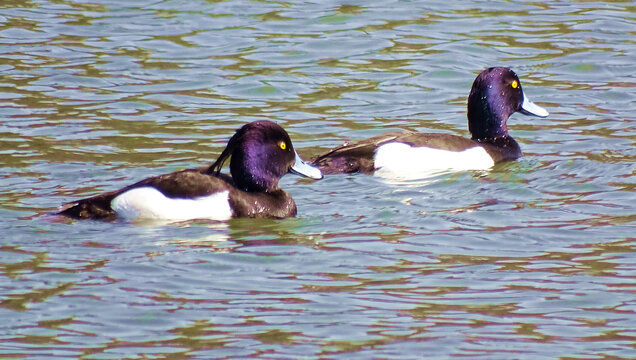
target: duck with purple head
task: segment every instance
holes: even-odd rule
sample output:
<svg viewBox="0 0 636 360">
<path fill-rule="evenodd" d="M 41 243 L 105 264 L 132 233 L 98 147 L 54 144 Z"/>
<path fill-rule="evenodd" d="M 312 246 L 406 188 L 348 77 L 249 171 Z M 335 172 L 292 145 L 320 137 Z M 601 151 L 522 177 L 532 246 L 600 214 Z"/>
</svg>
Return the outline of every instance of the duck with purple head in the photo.
<svg viewBox="0 0 636 360">
<path fill-rule="evenodd" d="M 414 132 L 410 131 L 385 133 L 371 138 L 341 145 L 315 157 L 311 162 L 326 174 L 349 173 L 358 172 L 403 178 L 415 178 L 426 177 L 441 171 L 483 170 L 488 169 L 498 162 L 514 160 L 522 156 L 520 146 L 508 133 L 507 120 L 514 112 L 541 117 L 548 117 L 548 111 L 530 101 L 523 91 L 519 78 L 511 69 L 503 67 L 492 67 L 481 72 L 475 80 L 468 98 L 467 110 L 468 114 L 468 125 L 472 138 L 467 138 L 450 134 Z"/>
<path fill-rule="evenodd" d="M 245 125 L 236 131 L 215 163 L 208 167 L 184 170 L 148 178 L 118 190 L 108 192 L 67 204 L 58 214 L 77 219 L 90 219 L 113 220 L 117 218 L 132 219 L 151 219 L 177 221 L 201 219 L 226 220 L 233 217 L 260 217 L 283 218 L 295 216 L 297 212 L 296 204 L 290 195 L 278 186 L 279 179 L 287 173 L 291 172 L 314 179 L 322 179 L 320 170 L 305 163 L 296 152 L 289 136 L 283 128 L 270 121 L 256 121 Z M 225 161 L 230 158 L 230 176 L 220 172 Z"/>
</svg>

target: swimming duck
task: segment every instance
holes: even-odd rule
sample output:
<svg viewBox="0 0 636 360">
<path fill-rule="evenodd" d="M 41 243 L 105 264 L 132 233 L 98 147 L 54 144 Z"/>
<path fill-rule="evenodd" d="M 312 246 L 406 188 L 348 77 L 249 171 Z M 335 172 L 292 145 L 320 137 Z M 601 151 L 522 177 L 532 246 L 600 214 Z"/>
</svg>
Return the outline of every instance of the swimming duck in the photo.
<svg viewBox="0 0 636 360">
<path fill-rule="evenodd" d="M 548 116 L 548 111 L 530 101 L 523 91 L 519 78 L 511 69 L 503 67 L 492 67 L 483 71 L 476 77 L 469 95 L 467 107 L 468 125 L 472 138 L 468 139 L 457 135 L 436 133 L 422 133 L 410 131 L 398 132 L 390 132 L 366 139 L 341 145 L 315 157 L 312 161 L 313 165 L 318 167 L 326 174 L 349 173 L 359 172 L 371 174 L 410 178 L 425 177 L 441 171 L 482 170 L 488 169 L 496 163 L 519 158 L 522 154 L 519 144 L 508 134 L 507 121 L 510 115 L 516 112 L 542 117 Z"/>
<path fill-rule="evenodd" d="M 287 173 L 291 172 L 314 179 L 322 179 L 320 170 L 305 163 L 296 152 L 289 136 L 283 128 L 271 121 L 256 121 L 243 126 L 236 131 L 219 157 L 211 166 L 184 170 L 148 178 L 118 190 L 108 192 L 67 204 L 58 214 L 77 219 L 97 219 L 112 220 L 116 218 L 133 219 L 157 219 L 175 221 L 198 219 L 226 220 L 233 217 L 256 217 L 285 218 L 295 216 L 297 212 L 296 204 L 290 195 L 278 186 L 279 179 Z M 223 165 L 230 156 L 230 176 L 220 172 Z"/>
</svg>

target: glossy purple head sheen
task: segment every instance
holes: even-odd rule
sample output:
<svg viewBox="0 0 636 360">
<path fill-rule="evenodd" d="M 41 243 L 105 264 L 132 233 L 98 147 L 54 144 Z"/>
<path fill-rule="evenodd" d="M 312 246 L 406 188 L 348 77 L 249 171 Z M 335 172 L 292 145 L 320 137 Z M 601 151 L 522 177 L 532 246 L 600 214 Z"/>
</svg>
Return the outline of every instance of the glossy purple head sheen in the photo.
<svg viewBox="0 0 636 360">
<path fill-rule="evenodd" d="M 510 115 L 517 111 L 521 111 L 524 100 L 524 95 L 520 81 L 516 74 L 508 68 L 502 67 L 493 67 L 482 71 L 475 80 L 468 98 L 468 126 L 474 140 L 491 139 L 507 135 L 507 121 Z"/>
<path fill-rule="evenodd" d="M 291 141 L 285 130 L 275 123 L 268 121 L 256 121 L 245 125 L 239 129 L 229 141 L 226 148 L 209 170 L 219 173 L 226 159 L 231 155 L 230 170 L 233 180 L 238 188 L 248 191 L 269 191 L 277 188 L 279 179 L 288 172 L 295 161 L 295 152 Z"/>
<path fill-rule="evenodd" d="M 268 191 L 277 188 L 279 179 L 289 171 L 295 160 L 295 152 L 289 138 L 285 132 L 272 131 L 272 129 L 267 128 L 262 131 L 252 133 L 248 132 L 243 139 L 242 146 L 236 148 L 232 155 L 230 163 L 230 170 L 233 178 L 237 186 L 242 189 L 249 191 Z M 282 141 L 286 144 L 286 149 L 282 150 L 278 144 Z"/>
</svg>

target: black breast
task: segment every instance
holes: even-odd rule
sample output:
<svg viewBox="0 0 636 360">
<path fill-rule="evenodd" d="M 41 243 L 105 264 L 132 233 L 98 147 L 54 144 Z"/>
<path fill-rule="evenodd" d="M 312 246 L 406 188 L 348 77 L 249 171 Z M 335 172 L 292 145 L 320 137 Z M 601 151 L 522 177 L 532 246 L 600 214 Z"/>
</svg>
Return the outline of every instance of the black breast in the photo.
<svg viewBox="0 0 636 360">
<path fill-rule="evenodd" d="M 488 139 L 480 140 L 479 143 L 488 153 L 493 159 L 495 163 L 515 160 L 522 156 L 521 148 L 514 138 L 508 136 L 504 136 L 493 139 Z"/>
<path fill-rule="evenodd" d="M 230 205 L 233 211 L 234 217 L 246 217 L 257 218 L 261 217 L 272 218 L 285 218 L 295 216 L 297 212 L 296 204 L 290 195 L 282 189 L 278 189 L 268 192 L 247 192 L 233 188 L 230 191 Z"/>
</svg>

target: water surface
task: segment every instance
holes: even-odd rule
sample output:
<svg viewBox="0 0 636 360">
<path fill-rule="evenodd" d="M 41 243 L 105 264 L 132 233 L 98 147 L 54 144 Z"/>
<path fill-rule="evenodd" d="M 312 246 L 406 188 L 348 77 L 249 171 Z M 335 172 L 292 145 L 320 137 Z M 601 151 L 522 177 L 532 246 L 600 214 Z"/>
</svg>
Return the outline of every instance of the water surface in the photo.
<svg viewBox="0 0 636 360">
<path fill-rule="evenodd" d="M 0 3 L 0 239 L 0 358 L 110 359 L 273 358 L 409 359 L 414 358 L 528 359 L 633 358 L 636 353 L 635 161 L 636 157 L 636 7 L 630 2 L 413 1 L 317 2 L 227 1 L 32 1 Z M 474 77 L 487 66 L 509 66 L 519 74 L 527 96 L 551 112 L 547 119 L 514 114 L 508 124 L 525 157 L 484 172 L 463 172 L 398 183 L 366 175 L 329 176 L 318 182 L 286 175 L 281 184 L 298 202 L 299 217 L 285 220 L 238 219 L 223 223 L 204 221 L 162 225 L 66 221 L 47 215 L 65 202 L 124 186 L 145 177 L 212 162 L 220 153 L 234 130 L 246 122 L 268 118 L 287 128 L 299 152 L 306 158 L 339 143 L 400 129 L 468 135 L 464 104 Z"/>
</svg>

